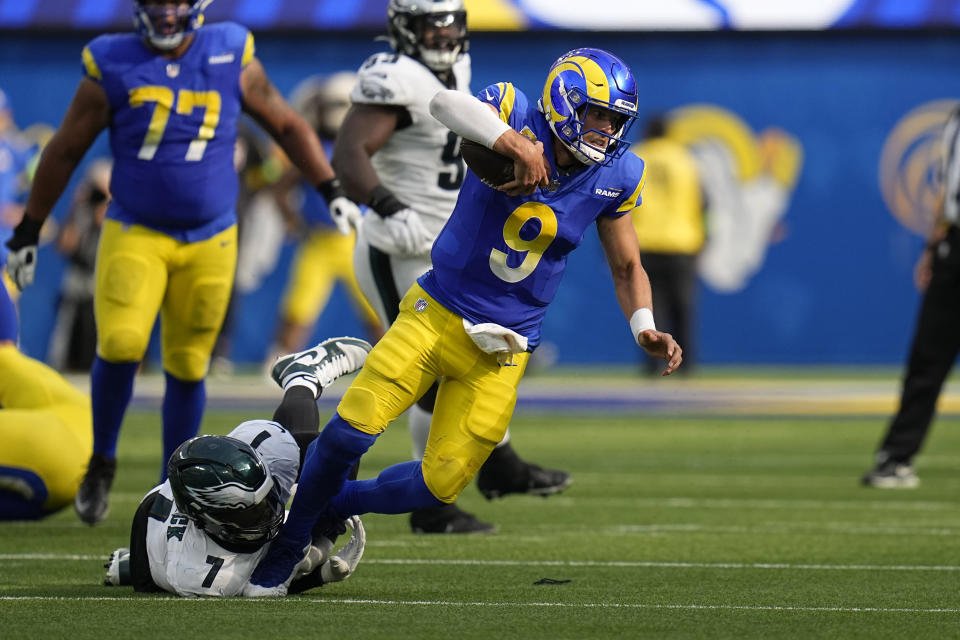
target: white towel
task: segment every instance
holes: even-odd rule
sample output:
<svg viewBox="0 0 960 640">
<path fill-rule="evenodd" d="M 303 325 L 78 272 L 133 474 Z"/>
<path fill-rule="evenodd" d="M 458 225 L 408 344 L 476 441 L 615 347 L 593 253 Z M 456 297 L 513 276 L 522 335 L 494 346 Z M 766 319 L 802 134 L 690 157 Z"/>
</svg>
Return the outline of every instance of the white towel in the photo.
<svg viewBox="0 0 960 640">
<path fill-rule="evenodd" d="M 512 358 L 514 354 L 521 353 L 527 350 L 527 338 L 503 326 L 493 323 L 474 324 L 463 318 L 464 329 L 478 347 L 486 353 L 498 355 L 498 361 L 501 366 L 512 365 Z"/>
</svg>

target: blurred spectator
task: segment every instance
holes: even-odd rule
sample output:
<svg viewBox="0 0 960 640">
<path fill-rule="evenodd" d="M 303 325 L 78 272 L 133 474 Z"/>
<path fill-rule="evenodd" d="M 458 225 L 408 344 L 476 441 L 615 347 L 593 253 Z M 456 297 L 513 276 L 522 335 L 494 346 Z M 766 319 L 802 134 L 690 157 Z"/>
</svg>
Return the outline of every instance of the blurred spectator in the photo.
<svg viewBox="0 0 960 640">
<path fill-rule="evenodd" d="M 55 369 L 62 371 L 86 372 L 90 370 L 96 350 L 96 335 L 93 306 L 94 294 L 94 268 L 98 243 L 109 200 L 109 188 L 112 160 L 100 157 L 90 165 L 75 192 L 71 208 L 60 230 L 55 248 L 68 260 L 61 283 L 57 317 L 51 339 L 48 360 Z"/>
<path fill-rule="evenodd" d="M 277 207 L 270 189 L 284 174 L 290 164 L 279 146 L 252 120 L 244 118 L 239 121 L 233 161 L 239 177 L 239 190 L 237 203 L 238 235 L 238 254 L 235 280 L 224 321 L 214 347 L 211 362 L 211 375 L 231 375 L 234 370 L 231 354 L 233 332 L 238 298 L 260 287 L 264 278 L 276 268 L 285 232 L 283 212 Z"/>
<path fill-rule="evenodd" d="M 914 488 L 920 483 L 912 465 L 913 457 L 918 453 L 930 428 L 936 409 L 936 404 L 944 382 L 960 351 L 960 242 L 960 107 L 953 111 L 944 129 L 942 177 L 944 181 L 938 199 L 933 226 L 927 243 L 917 263 L 914 276 L 917 288 L 924 293 L 915 330 L 900 399 L 900 406 L 876 452 L 875 467 L 862 478 L 863 485 L 881 488 Z"/>
<path fill-rule="evenodd" d="M 653 308 L 656 325 L 660 330 L 671 333 L 684 350 L 684 367 L 679 371 L 688 375 L 696 361 L 694 330 L 697 295 L 697 257 L 705 242 L 704 200 L 696 159 L 684 145 L 667 136 L 667 124 L 662 115 L 655 115 L 647 121 L 643 141 L 633 147 L 633 151 L 645 161 L 646 171 L 642 204 L 631 212 L 641 251 L 642 263 L 649 276 L 653 290 Z M 665 363 L 645 356 L 646 373 L 657 376 Z"/>
<path fill-rule="evenodd" d="M 310 337 L 311 332 L 338 282 L 344 285 L 356 312 L 365 328 L 367 336 L 375 341 L 381 335 L 380 322 L 361 291 L 354 274 L 353 259 L 355 233 L 352 228 L 347 235 L 338 230 L 323 199 L 303 181 L 298 171 L 290 169 L 276 187 L 277 201 L 291 229 L 303 236 L 297 251 L 283 301 L 274 344 L 268 355 L 267 364 L 271 365 L 276 355 L 302 349 Z M 316 131 L 328 156 L 332 155 L 333 142 L 350 106 L 350 95 L 357 77 L 354 72 L 340 72 L 327 77 L 313 76 L 304 80 L 295 88 L 290 103 Z"/>
<path fill-rule="evenodd" d="M 12 234 L 13 227 L 19 222 L 23 214 L 23 197 L 26 192 L 26 174 L 30 167 L 31 160 L 37 153 L 37 149 L 21 136 L 14 123 L 12 109 L 5 93 L 0 88 L 0 260 L 5 263 L 7 250 L 5 243 Z M 17 290 L 5 272 L 0 277 L 7 285 L 8 292 L 15 298 Z"/>
</svg>

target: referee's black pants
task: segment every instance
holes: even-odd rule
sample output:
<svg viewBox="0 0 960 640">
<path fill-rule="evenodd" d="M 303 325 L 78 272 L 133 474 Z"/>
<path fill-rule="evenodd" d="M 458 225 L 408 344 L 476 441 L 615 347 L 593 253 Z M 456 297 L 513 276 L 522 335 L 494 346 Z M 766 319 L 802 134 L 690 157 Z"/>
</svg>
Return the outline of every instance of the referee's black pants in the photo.
<svg viewBox="0 0 960 640">
<path fill-rule="evenodd" d="M 654 320 L 658 329 L 672 334 L 683 350 L 684 365 L 677 371 L 684 374 L 691 373 L 697 360 L 697 350 L 695 342 L 696 304 L 698 290 L 696 254 L 661 253 L 641 251 L 641 261 L 651 283 Z M 663 369 L 663 361 L 645 356 L 644 360 L 648 373 L 657 373 Z"/>
<path fill-rule="evenodd" d="M 899 410 L 889 427 L 880 449 L 889 459 L 908 463 L 921 447 L 931 424 L 940 392 L 960 350 L 960 229 L 952 225 L 945 239 L 933 249 L 932 277 L 922 301 L 904 380 Z"/>
</svg>

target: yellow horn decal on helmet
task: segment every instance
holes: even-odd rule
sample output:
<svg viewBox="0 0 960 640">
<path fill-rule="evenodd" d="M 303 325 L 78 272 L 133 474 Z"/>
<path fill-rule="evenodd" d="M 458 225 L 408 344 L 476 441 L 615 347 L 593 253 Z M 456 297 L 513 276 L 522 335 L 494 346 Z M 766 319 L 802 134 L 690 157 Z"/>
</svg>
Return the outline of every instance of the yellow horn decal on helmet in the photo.
<svg viewBox="0 0 960 640">
<path fill-rule="evenodd" d="M 572 56 L 557 64 L 548 74 L 543 93 L 544 108 L 554 122 L 561 122 L 564 117 L 558 117 L 552 105 L 550 89 L 558 74 L 564 71 L 573 71 L 585 78 L 589 98 L 604 103 L 610 103 L 610 89 L 606 74 L 602 69 L 592 58 L 581 56 Z"/>
</svg>

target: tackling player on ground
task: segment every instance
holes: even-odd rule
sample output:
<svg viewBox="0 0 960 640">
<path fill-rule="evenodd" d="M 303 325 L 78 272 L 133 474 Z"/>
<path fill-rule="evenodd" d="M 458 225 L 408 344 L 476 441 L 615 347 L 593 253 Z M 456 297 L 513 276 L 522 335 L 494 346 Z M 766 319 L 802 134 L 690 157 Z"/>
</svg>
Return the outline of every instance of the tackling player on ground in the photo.
<svg viewBox="0 0 960 640">
<path fill-rule="evenodd" d="M 447 89 L 469 93 L 471 70 L 464 4 L 462 0 L 391 0 L 388 6 L 389 39 L 394 52 L 373 54 L 360 68 L 359 77 L 351 96 L 352 106 L 337 137 L 332 161 L 349 195 L 358 202 L 369 203 L 372 211 L 365 217 L 354 253 L 355 271 L 362 290 L 376 310 L 385 329 L 397 319 L 401 297 L 431 266 L 430 249 L 454 208 L 466 172 L 459 151 L 461 137 L 429 115 L 429 99 L 439 91 Z M 520 459 L 511 446 L 508 432 L 478 473 L 478 488 L 489 498 L 515 493 L 549 494 L 562 491 L 572 481 L 566 472 L 543 468 Z M 451 503 L 412 512 L 410 525 L 415 532 L 436 533 L 492 532 L 496 528 Z M 424 391 L 408 413 L 415 459 L 422 459 L 431 427 L 438 386 L 434 384 Z"/>
<path fill-rule="evenodd" d="M 74 505 L 82 521 L 94 525 L 106 516 L 120 428 L 158 310 L 161 316 L 163 364 L 166 382 L 162 411 L 164 462 L 180 444 L 198 433 L 205 403 L 205 379 L 212 350 L 229 302 L 237 255 L 236 211 L 237 179 L 233 161 L 238 118 L 244 110 L 274 137 L 304 176 L 326 198 L 334 215 L 357 216 L 356 206 L 343 196 L 315 133 L 274 88 L 254 53 L 253 35 L 234 22 L 203 26 L 203 10 L 212 0 L 134 0 L 135 34 L 104 35 L 93 40 L 82 51 L 83 76 L 61 125 L 42 155 L 22 221 L 8 242 L 7 270 L 21 289 L 34 281 L 40 230 L 89 146 L 102 130 L 109 127 L 114 164 L 111 186 L 113 198 L 104 224 L 97 257 L 95 295 L 97 354 L 90 374 L 94 437 L 93 453 Z"/>
<path fill-rule="evenodd" d="M 246 420 L 226 436 L 201 436 L 185 441 L 168 460 L 168 479 L 145 495 L 133 519 L 130 548 L 119 548 L 111 554 L 105 584 L 133 586 L 137 592 L 166 591 L 182 596 L 238 596 L 260 560 L 279 531 L 306 446 L 317 436 L 320 421 L 316 402 L 323 389 L 339 377 L 360 368 L 371 346 L 364 341 L 352 338 L 331 338 L 306 351 L 279 357 L 271 375 L 285 392 L 272 420 Z M 297 576 L 290 588 L 293 593 L 345 579 L 354 571 L 364 551 L 365 532 L 358 517 L 346 519 L 353 533 L 348 543 L 335 555 L 331 555 L 336 536 L 346 531 L 340 524 L 311 533 L 311 543 L 298 563 Z"/>
<path fill-rule="evenodd" d="M 668 361 L 664 374 L 672 374 L 682 362 L 682 349 L 670 335 L 656 330 L 653 321 L 650 283 L 641 264 L 637 240 L 628 212 L 639 203 L 644 175 L 644 162 L 626 151 L 625 135 L 637 113 L 638 89 L 628 66 L 612 53 L 586 47 L 563 55 L 551 66 L 540 98 L 534 103 L 509 82 L 488 86 L 475 98 L 458 91 L 441 91 L 431 102 L 431 112 L 450 129 L 514 160 L 516 179 L 495 190 L 468 172 L 453 214 L 432 247 L 433 268 L 401 300 L 399 317 L 372 351 L 332 417 L 308 451 L 297 492 L 283 530 L 251 578 L 247 595 L 283 595 L 315 525 L 366 512 L 395 513 L 452 503 L 503 436 L 516 402 L 516 390 L 532 350 L 539 343 L 542 320 L 562 277 L 567 257 L 579 244 L 588 227 L 595 224 L 612 273 L 615 291 L 636 343 L 650 355 Z M 442 376 L 424 460 L 392 465 L 373 480 L 347 481 L 348 473 L 384 429 Z"/>
<path fill-rule="evenodd" d="M 17 349 L 18 322 L 15 308 L 6 288 L 0 281 L 0 521 L 40 519 L 61 509 L 73 501 L 92 446 L 90 398 L 74 388 L 57 372 L 44 364 L 25 355 Z"/>
</svg>

